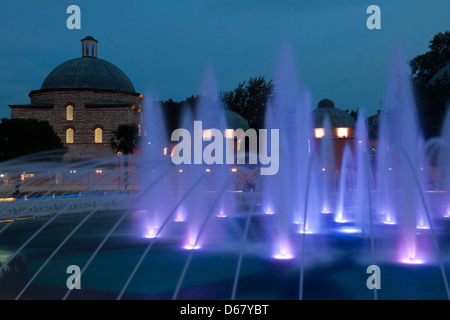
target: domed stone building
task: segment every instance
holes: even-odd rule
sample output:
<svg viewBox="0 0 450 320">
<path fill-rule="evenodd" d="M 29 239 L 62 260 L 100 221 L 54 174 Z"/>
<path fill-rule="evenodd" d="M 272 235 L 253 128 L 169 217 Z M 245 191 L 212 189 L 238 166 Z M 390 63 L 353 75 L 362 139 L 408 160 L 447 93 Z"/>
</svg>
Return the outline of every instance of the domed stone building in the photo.
<svg viewBox="0 0 450 320">
<path fill-rule="evenodd" d="M 30 104 L 20 105 L 10 105 L 12 118 L 47 120 L 69 150 L 63 158 L 67 161 L 75 161 L 95 157 L 105 157 L 114 155 L 110 142 L 113 133 L 120 124 L 137 124 L 140 128 L 141 122 L 141 112 L 143 96 L 135 91 L 133 84 L 123 71 L 110 62 L 97 58 L 97 51 L 98 41 L 89 36 L 81 40 L 82 48 L 82 56 L 62 63 L 48 74 L 39 90 L 34 90 L 29 93 Z"/>
</svg>

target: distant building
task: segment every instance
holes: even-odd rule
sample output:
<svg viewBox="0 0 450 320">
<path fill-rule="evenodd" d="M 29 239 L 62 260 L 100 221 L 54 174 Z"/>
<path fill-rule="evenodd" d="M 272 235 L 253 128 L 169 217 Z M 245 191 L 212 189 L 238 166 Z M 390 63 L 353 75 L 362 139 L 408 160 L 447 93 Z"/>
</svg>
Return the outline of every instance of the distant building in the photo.
<svg viewBox="0 0 450 320">
<path fill-rule="evenodd" d="M 141 112 L 143 96 L 136 92 L 132 82 L 119 68 L 107 61 L 97 58 L 97 51 L 98 41 L 89 36 L 81 40 L 82 48 L 82 56 L 62 63 L 49 73 L 39 90 L 34 90 L 29 93 L 30 104 L 18 105 L 10 105 L 12 118 L 47 120 L 69 150 L 65 155 L 65 161 L 73 161 L 96 157 L 105 157 L 114 155 L 110 142 L 113 133 L 120 124 L 134 124 L 141 125 Z"/>
<path fill-rule="evenodd" d="M 376 153 L 376 151 L 378 144 L 379 133 L 379 129 L 381 118 L 382 110 L 377 110 L 377 113 L 372 115 L 367 118 L 368 140 L 368 144 L 370 145 L 372 153 Z"/>
<path fill-rule="evenodd" d="M 313 110 L 314 128 L 314 136 L 317 138 L 321 138 L 326 135 L 330 135 L 334 138 L 344 138 L 348 139 L 354 137 L 354 131 L 356 122 L 355 119 L 342 109 L 336 108 L 333 101 L 329 99 L 322 99 L 318 104 L 317 108 Z M 328 122 L 329 128 L 325 128 L 327 120 Z"/>
<path fill-rule="evenodd" d="M 317 108 L 313 110 L 313 119 L 315 143 L 317 150 L 320 151 L 320 147 L 323 139 L 330 138 L 332 139 L 332 145 L 335 162 L 335 169 L 340 170 L 344 150 L 347 143 L 353 150 L 355 134 L 355 127 L 356 123 L 355 119 L 342 109 L 336 108 L 333 101 L 329 99 L 323 99 L 318 104 Z"/>
</svg>

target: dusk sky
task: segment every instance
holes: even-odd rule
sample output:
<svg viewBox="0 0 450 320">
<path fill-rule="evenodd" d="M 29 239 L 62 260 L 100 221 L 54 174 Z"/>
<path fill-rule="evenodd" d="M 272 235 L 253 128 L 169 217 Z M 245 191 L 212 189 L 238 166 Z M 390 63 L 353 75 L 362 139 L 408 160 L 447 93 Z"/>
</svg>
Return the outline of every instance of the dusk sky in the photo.
<svg viewBox="0 0 450 320">
<path fill-rule="evenodd" d="M 318 0 L 173 0 L 155 1 L 151 0 L 75 1 L 17 1 L 5 0 L 0 3 L 0 40 L 2 47 L 0 54 L 0 118 L 11 116 L 8 104 L 29 103 L 28 92 L 39 89 L 47 74 L 64 61 L 81 56 L 81 39 L 90 34 L 99 41 L 98 57 L 114 64 L 127 74 L 138 92 L 145 93 L 150 90 L 159 99 L 182 100 L 199 92 L 205 68 L 212 64 L 220 90 L 232 90 L 241 82 L 259 74 L 270 80 L 274 76 L 283 39 L 287 39 L 292 47 L 296 65 L 296 71 L 301 83 L 309 87 L 314 104 L 324 98 L 332 99 L 336 106 L 345 110 L 359 107 L 368 114 L 374 113 L 385 96 L 389 62 L 395 44 L 400 41 L 409 60 L 427 51 L 429 42 L 436 33 L 450 30 L 450 0 Z M 381 30 L 370 30 L 366 27 L 367 7 L 373 4 L 381 7 Z M 74 4 L 81 8 L 81 30 L 70 30 L 66 27 L 67 7 Z"/>
</svg>

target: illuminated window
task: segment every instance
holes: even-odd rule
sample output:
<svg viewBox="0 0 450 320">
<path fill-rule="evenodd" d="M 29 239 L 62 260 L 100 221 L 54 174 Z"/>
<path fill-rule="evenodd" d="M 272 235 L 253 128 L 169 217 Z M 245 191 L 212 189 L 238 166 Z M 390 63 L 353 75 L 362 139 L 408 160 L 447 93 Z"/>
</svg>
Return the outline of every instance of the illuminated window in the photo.
<svg viewBox="0 0 450 320">
<path fill-rule="evenodd" d="M 338 127 L 337 132 L 338 137 L 340 137 L 344 138 L 348 137 L 348 132 L 349 132 L 348 128 L 339 128 Z"/>
<path fill-rule="evenodd" d="M 317 138 L 321 138 L 325 136 L 325 132 L 324 128 L 316 128 L 315 131 L 315 137 Z"/>
<path fill-rule="evenodd" d="M 96 128 L 95 131 L 95 143 L 102 143 L 102 129 L 100 128 Z"/>
<path fill-rule="evenodd" d="M 73 107 L 72 105 L 68 105 L 66 108 L 66 120 L 68 121 L 72 121 L 73 119 Z"/>
<path fill-rule="evenodd" d="M 74 130 L 72 128 L 68 128 L 66 131 L 66 142 L 67 144 L 71 144 L 74 143 Z"/>
</svg>

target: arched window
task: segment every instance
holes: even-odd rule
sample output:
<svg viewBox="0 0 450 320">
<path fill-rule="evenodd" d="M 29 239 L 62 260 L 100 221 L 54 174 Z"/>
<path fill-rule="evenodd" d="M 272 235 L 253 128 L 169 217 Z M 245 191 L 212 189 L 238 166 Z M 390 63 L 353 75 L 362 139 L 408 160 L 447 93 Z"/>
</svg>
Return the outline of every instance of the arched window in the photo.
<svg viewBox="0 0 450 320">
<path fill-rule="evenodd" d="M 72 128 L 68 128 L 67 130 L 66 128 L 66 142 L 67 144 L 71 144 L 74 143 L 74 130 Z"/>
<path fill-rule="evenodd" d="M 95 143 L 102 143 L 103 137 L 102 138 L 103 133 L 101 128 L 97 127 L 95 130 Z"/>
<path fill-rule="evenodd" d="M 72 105 L 68 105 L 66 108 L 66 120 L 68 121 L 72 121 L 73 119 L 73 107 Z"/>
</svg>

